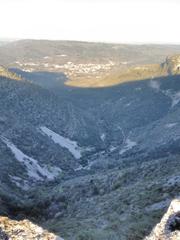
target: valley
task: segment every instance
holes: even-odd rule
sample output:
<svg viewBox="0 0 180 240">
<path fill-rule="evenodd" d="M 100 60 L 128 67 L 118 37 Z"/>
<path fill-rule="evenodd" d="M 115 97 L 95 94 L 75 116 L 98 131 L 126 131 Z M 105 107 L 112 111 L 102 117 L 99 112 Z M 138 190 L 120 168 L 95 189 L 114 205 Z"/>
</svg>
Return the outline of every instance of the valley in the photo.
<svg viewBox="0 0 180 240">
<path fill-rule="evenodd" d="M 27 219 L 66 240 L 141 240 L 150 234 L 151 230 L 160 220 L 172 199 L 179 197 L 180 183 L 179 171 L 180 145 L 180 47 L 176 45 L 136 45 L 111 44 L 59 41 L 21 40 L 0 46 L 0 78 L 0 210 L 0 216 L 7 216 L 18 221 Z"/>
</svg>

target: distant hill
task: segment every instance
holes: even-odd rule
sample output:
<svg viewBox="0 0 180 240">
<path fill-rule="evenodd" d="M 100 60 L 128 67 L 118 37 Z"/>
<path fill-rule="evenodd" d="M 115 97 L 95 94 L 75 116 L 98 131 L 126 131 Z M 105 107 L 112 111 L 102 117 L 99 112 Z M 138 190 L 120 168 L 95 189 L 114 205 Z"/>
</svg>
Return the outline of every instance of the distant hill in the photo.
<svg viewBox="0 0 180 240">
<path fill-rule="evenodd" d="M 164 75 L 164 71 L 158 66 L 165 60 L 167 56 L 171 56 L 176 54 L 180 54 L 180 46 L 176 45 L 137 45 L 94 43 L 83 42 L 61 41 L 33 40 L 23 40 L 12 42 L 4 46 L 0 47 L 0 63 L 7 67 L 17 68 L 29 72 L 55 72 L 64 74 L 68 80 L 66 84 L 71 86 L 82 87 L 97 87 L 110 86 L 124 81 L 125 80 L 135 80 Z"/>
<path fill-rule="evenodd" d="M 0 49 L 0 62 L 6 64 L 12 64 L 16 61 L 22 61 L 22 63 L 26 61 L 32 60 L 33 61 L 37 60 L 42 61 L 44 57 L 49 57 L 54 59 L 52 60 L 58 60 L 55 58 L 59 57 L 58 59 L 59 63 L 67 60 L 77 63 L 94 63 L 102 63 L 108 60 L 114 61 L 120 63 L 129 62 L 133 64 L 143 63 L 147 64 L 152 63 L 159 63 L 163 61 L 166 56 L 175 54 L 180 53 L 180 45 L 139 45 L 117 44 L 97 43 L 69 41 L 59 41 L 37 40 L 20 40 L 18 41 L 10 42 L 9 44 L 1 48 Z"/>
</svg>

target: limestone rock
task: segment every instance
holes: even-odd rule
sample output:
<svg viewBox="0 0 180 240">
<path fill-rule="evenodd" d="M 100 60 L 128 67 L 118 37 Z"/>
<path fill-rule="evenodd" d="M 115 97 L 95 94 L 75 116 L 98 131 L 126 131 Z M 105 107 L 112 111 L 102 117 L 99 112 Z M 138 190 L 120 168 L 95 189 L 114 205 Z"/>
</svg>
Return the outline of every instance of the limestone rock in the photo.
<svg viewBox="0 0 180 240">
<path fill-rule="evenodd" d="M 167 212 L 164 216 L 161 221 L 153 230 L 149 237 L 146 237 L 145 240 L 180 240 L 180 199 L 175 199 L 177 200 L 173 200 Z"/>
<path fill-rule="evenodd" d="M 176 74 L 180 74 L 180 55 L 173 55 L 175 56 L 167 57 L 165 64 L 164 65 L 164 66 L 169 74 L 172 75 Z"/>
<path fill-rule="evenodd" d="M 28 220 L 24 220 L 20 221 L 11 220 L 7 217 L 0 217 L 0 239 L 3 240 L 63 240 L 63 239 L 57 236 L 52 233 L 50 233 L 42 228 L 32 223 Z"/>
</svg>

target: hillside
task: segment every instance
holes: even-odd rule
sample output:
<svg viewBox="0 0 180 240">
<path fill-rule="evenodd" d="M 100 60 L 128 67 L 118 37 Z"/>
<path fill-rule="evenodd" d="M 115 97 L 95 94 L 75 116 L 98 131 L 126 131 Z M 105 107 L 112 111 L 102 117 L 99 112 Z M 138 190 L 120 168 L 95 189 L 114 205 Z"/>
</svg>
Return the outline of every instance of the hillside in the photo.
<svg viewBox="0 0 180 240">
<path fill-rule="evenodd" d="M 126 67 L 126 69 L 122 69 L 120 68 L 111 70 L 105 77 L 100 75 L 101 76 L 97 75 L 94 79 L 90 78 L 91 79 L 82 78 L 81 76 L 81 79 L 77 78 L 70 78 L 65 84 L 76 87 L 106 87 L 120 84 L 121 83 L 138 80 L 141 80 L 159 77 L 170 75 L 175 75 L 180 74 L 180 55 L 175 55 L 177 56 L 171 56 L 167 57 L 165 61 L 159 64 L 153 64 L 139 65 Z"/>
<path fill-rule="evenodd" d="M 178 193 L 179 181 L 172 181 L 178 176 L 179 142 L 179 102 L 178 97 L 179 76 L 172 78 L 135 82 L 127 84 L 101 92 L 100 105 L 94 105 L 100 90 L 90 90 L 81 96 L 85 101 L 86 107 L 81 103 L 72 101 L 76 95 L 80 98 L 81 90 L 73 92 L 68 97 L 72 96 L 72 100 L 63 99 L 51 94 L 47 91 L 26 82 L 22 83 L 5 79 L 1 81 L 1 107 L 4 111 L 1 115 L 1 160 L 1 178 L 4 182 L 1 186 L 1 212 L 4 206 L 3 213 L 18 214 L 22 213 L 39 222 L 46 228 L 57 233 L 61 232 L 62 236 L 66 239 L 72 239 L 72 236 L 91 235 L 96 239 L 103 237 L 124 235 L 124 239 L 131 239 L 132 232 L 135 239 L 141 239 L 152 227 L 162 214 L 161 208 L 167 205 L 169 200 Z M 68 147 L 62 147 L 61 137 L 65 137 L 77 143 L 81 150 L 81 154 L 76 158 Z M 25 165 L 15 154 L 19 149 L 25 158 L 29 158 L 33 165 L 34 170 Z M 93 224 L 100 224 L 106 222 L 96 235 L 96 228 Z M 38 130 L 41 126 L 45 126 L 49 129 L 44 128 L 45 134 Z M 97 96 L 90 101 L 87 94 Z M 120 224 L 124 227 L 118 230 L 115 226 Z M 39 209 L 38 205 L 45 206 L 43 211 Z M 54 132 L 49 133 L 53 138 L 48 137 L 48 129 Z M 39 173 L 34 171 L 37 167 L 41 169 Z M 172 93 L 167 95 L 169 88 Z M 125 227 L 128 220 L 129 228 Z M 83 111 L 76 107 L 76 103 Z M 26 194 L 22 199 L 22 192 Z M 158 92 L 156 87 L 160 85 Z M 5 175 L 8 170 L 9 176 Z M 46 219 L 42 221 L 41 216 Z M 139 224 L 138 229 L 135 223 Z M 8 113 L 5 109 L 9 109 Z"/>
</svg>

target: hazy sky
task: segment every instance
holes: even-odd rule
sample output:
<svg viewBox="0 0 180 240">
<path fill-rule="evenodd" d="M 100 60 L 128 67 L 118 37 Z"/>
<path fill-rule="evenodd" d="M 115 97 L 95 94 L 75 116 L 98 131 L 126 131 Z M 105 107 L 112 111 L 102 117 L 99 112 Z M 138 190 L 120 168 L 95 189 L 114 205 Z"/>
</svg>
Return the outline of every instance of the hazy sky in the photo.
<svg viewBox="0 0 180 240">
<path fill-rule="evenodd" d="M 23 38 L 52 39 L 75 40 L 100 41 L 113 42 L 149 42 L 172 43 L 180 43 L 180 0 L 0 0 L 0 7 L 1 11 L 0 16 L 0 38 Z"/>
</svg>

